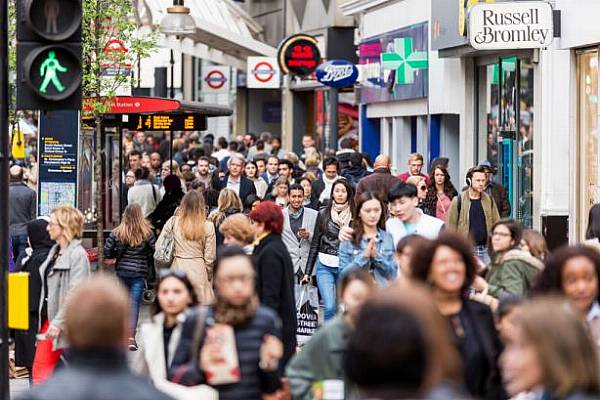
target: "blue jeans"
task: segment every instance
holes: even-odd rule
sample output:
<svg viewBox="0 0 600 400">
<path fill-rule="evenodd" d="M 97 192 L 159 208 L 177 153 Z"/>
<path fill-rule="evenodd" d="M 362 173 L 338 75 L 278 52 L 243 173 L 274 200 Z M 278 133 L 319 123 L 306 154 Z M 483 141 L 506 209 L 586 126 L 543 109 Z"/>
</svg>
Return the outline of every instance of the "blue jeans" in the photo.
<svg viewBox="0 0 600 400">
<path fill-rule="evenodd" d="M 131 337 L 135 337 L 137 326 L 138 319 L 139 315 L 139 310 L 142 297 L 145 286 L 145 278 L 141 277 L 125 277 L 119 276 L 120 279 L 129 292 L 131 300 Z"/>
<path fill-rule="evenodd" d="M 25 250 L 28 246 L 28 236 L 27 234 L 23 234 L 21 235 L 17 235 L 11 236 L 12 247 L 13 255 L 13 260 L 16 261 L 20 253 L 24 252 Z"/>
<path fill-rule="evenodd" d="M 316 262 L 316 276 L 318 288 L 324 305 L 324 320 L 326 321 L 332 318 L 336 315 L 337 309 L 336 288 L 339 275 L 339 268 L 335 267 L 330 267 L 323 265 L 318 259 Z"/>
</svg>

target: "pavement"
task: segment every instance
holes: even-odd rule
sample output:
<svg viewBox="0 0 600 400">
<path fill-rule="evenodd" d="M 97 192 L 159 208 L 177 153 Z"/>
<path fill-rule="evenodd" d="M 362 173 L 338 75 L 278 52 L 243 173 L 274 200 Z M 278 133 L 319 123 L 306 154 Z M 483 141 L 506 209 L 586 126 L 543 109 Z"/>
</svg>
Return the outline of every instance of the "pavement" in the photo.
<svg viewBox="0 0 600 400">
<path fill-rule="evenodd" d="M 24 394 L 29 388 L 29 382 L 28 378 L 22 378 L 18 379 L 10 379 L 10 391 L 11 399 L 15 399 L 20 395 Z"/>
</svg>

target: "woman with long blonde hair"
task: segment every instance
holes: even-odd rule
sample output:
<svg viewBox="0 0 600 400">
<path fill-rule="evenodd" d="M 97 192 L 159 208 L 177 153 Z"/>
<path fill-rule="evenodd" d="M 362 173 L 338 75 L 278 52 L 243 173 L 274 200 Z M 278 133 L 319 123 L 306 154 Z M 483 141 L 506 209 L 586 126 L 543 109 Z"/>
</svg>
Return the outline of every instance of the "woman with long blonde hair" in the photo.
<svg viewBox="0 0 600 400">
<path fill-rule="evenodd" d="M 116 259 L 115 263 L 116 275 L 129 291 L 131 299 L 131 333 L 129 341 L 129 348 L 132 352 L 137 350 L 137 344 L 135 338 L 139 313 L 139 308 L 145 286 L 145 282 L 155 265 L 151 261 L 155 246 L 155 238 L 148 220 L 144 217 L 141 207 L 137 204 L 130 204 L 125 209 L 120 223 L 111 233 L 107 239 L 104 248 L 104 256 L 109 259 Z"/>
<path fill-rule="evenodd" d="M 216 239 L 217 247 L 223 244 L 224 238 L 222 234 L 220 233 L 219 228 L 222 222 L 228 217 L 232 215 L 243 211 L 243 205 L 239 196 L 231 189 L 224 189 L 220 191 L 218 199 L 218 207 L 208 216 L 214 225 L 216 232 Z"/>
<path fill-rule="evenodd" d="M 212 302 L 214 295 L 212 287 L 212 271 L 216 256 L 216 243 L 215 226 L 207 219 L 204 197 L 196 191 L 190 191 L 183 198 L 180 206 L 175 215 L 168 220 L 162 232 L 172 232 L 174 240 L 174 259 L 170 269 L 185 272 L 192 283 L 200 304 L 207 304 Z"/>
</svg>

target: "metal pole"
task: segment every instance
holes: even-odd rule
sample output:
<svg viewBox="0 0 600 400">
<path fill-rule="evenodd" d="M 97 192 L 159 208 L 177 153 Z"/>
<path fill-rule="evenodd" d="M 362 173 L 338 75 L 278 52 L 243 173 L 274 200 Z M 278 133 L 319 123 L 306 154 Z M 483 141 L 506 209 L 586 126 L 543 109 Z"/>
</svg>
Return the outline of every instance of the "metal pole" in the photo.
<svg viewBox="0 0 600 400">
<path fill-rule="evenodd" d="M 174 98 L 175 97 L 174 90 L 174 62 L 175 64 L 174 57 L 174 53 L 172 49 L 170 51 L 170 78 L 171 82 L 170 87 L 170 98 Z"/>
<path fill-rule="evenodd" d="M 330 88 L 330 114 L 329 118 L 330 132 L 330 141 L 329 145 L 332 150 L 337 150 L 338 144 L 338 88 Z"/>
<path fill-rule="evenodd" d="M 9 182 L 8 178 L 9 162 L 8 112 L 9 108 L 9 100 L 8 45 L 8 0 L 2 0 L 0 8 L 0 133 L 0 332 L 0 399 L 6 400 L 10 399 L 8 371 L 8 335 L 8 286 L 9 242 L 8 190 Z"/>
</svg>

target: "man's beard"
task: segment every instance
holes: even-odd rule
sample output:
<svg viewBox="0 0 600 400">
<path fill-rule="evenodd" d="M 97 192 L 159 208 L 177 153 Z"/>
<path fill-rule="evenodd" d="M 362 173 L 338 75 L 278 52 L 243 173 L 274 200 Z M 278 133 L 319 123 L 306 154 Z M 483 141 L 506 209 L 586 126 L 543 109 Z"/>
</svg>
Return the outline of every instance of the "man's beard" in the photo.
<svg viewBox="0 0 600 400">
<path fill-rule="evenodd" d="M 230 325 L 234 327 L 243 326 L 255 316 L 259 303 L 257 296 L 253 295 L 247 302 L 241 305 L 234 305 L 217 293 L 216 296 L 214 306 L 214 316 L 216 322 Z"/>
</svg>

